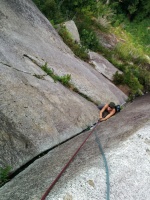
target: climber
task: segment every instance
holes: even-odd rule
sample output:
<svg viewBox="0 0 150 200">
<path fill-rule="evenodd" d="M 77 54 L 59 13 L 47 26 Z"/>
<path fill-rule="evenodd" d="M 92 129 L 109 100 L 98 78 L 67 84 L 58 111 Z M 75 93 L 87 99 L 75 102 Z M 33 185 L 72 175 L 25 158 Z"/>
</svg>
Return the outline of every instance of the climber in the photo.
<svg viewBox="0 0 150 200">
<path fill-rule="evenodd" d="M 104 121 L 108 119 L 116 113 L 116 109 L 115 108 L 116 106 L 114 102 L 110 102 L 109 104 L 101 105 L 97 107 L 100 109 L 100 114 L 99 119 L 100 121 Z"/>
</svg>

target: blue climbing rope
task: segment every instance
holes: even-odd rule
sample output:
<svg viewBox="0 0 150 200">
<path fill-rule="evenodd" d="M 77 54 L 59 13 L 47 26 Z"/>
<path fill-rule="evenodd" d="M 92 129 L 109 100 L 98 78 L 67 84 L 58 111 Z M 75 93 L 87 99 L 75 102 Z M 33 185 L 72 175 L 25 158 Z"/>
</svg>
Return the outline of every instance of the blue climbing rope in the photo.
<svg viewBox="0 0 150 200">
<path fill-rule="evenodd" d="M 110 190 L 109 175 L 109 170 L 106 158 L 101 144 L 99 139 L 96 133 L 96 130 L 95 132 L 94 130 L 95 140 L 97 143 L 100 151 L 102 155 L 105 167 L 106 175 L 106 200 L 109 200 L 110 198 Z"/>
</svg>

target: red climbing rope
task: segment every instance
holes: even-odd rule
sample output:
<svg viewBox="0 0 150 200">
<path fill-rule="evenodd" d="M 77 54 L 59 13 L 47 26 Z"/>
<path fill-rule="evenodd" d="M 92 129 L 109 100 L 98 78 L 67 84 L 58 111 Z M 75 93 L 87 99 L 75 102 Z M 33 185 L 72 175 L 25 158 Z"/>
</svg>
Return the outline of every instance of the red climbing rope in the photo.
<svg viewBox="0 0 150 200">
<path fill-rule="evenodd" d="M 48 195 L 51 190 L 59 179 L 64 172 L 73 160 L 74 158 L 80 150 L 87 140 L 89 138 L 96 128 L 99 122 L 95 125 L 95 126 L 90 132 L 86 138 L 79 147 L 70 159 L 66 164 L 59 174 L 57 176 L 54 181 L 53 181 L 49 187 L 45 192 L 41 199 L 41 200 L 45 200 L 45 199 Z"/>
</svg>

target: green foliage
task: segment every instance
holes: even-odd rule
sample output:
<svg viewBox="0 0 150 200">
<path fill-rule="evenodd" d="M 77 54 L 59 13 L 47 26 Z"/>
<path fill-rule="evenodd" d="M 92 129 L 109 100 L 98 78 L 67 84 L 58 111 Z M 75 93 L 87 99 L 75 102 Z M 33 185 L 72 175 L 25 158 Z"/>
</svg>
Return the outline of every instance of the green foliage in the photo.
<svg viewBox="0 0 150 200">
<path fill-rule="evenodd" d="M 59 31 L 60 36 L 62 37 L 64 42 L 69 46 L 76 56 L 77 56 L 83 60 L 86 61 L 88 60 L 88 56 L 87 49 L 84 45 L 81 45 L 77 43 L 74 41 L 73 40 L 71 36 L 64 26 L 63 25 Z"/>
<path fill-rule="evenodd" d="M 130 87 L 132 91 L 132 94 L 140 94 L 142 89 L 143 89 L 142 85 L 140 84 L 137 78 L 138 77 L 136 77 L 129 71 L 125 73 L 124 78 L 124 83 Z"/>
<path fill-rule="evenodd" d="M 74 85 L 70 83 L 71 77 L 72 76 L 68 74 L 63 76 L 59 76 L 54 74 L 54 70 L 47 67 L 47 63 L 44 63 L 46 64 L 41 67 L 48 75 L 52 77 L 55 82 L 58 81 L 60 82 L 65 86 L 69 88 L 83 97 L 89 101 L 90 101 L 96 104 L 96 103 L 91 100 L 88 96 L 80 92 L 77 88 L 73 86 Z"/>
<path fill-rule="evenodd" d="M 124 73 L 123 74 L 119 74 L 118 71 L 114 74 L 113 81 L 116 85 L 127 85 L 131 90 L 131 95 L 135 95 L 136 94 L 140 95 L 141 93 L 141 91 L 143 88 L 142 84 L 140 83 L 138 79 L 131 70 L 132 69 L 126 69 Z"/>
<path fill-rule="evenodd" d="M 48 19 L 53 19 L 55 16 L 57 12 L 57 5 L 55 1 L 56 0 L 46 0 L 43 6 L 42 5 L 42 10 L 45 15 L 46 15 Z"/>
<path fill-rule="evenodd" d="M 149 30 L 150 21 L 149 19 L 145 19 L 141 22 L 139 22 L 137 23 L 136 21 L 132 22 L 127 22 L 125 26 L 125 30 L 131 33 L 134 41 L 136 41 L 136 43 L 143 45 L 144 49 L 144 51 L 148 53 L 150 56 L 150 28 Z"/>
<path fill-rule="evenodd" d="M 57 81 L 57 76 L 54 74 L 54 70 L 47 67 L 47 63 L 44 63 L 46 64 L 41 67 L 43 71 L 45 71 L 47 74 L 48 75 L 52 77 L 55 82 Z"/>
<path fill-rule="evenodd" d="M 70 85 L 70 83 L 69 83 L 71 79 L 71 75 L 70 74 L 66 74 L 66 75 L 59 77 L 58 76 L 58 81 L 62 83 L 64 85 L 69 87 Z"/>
<path fill-rule="evenodd" d="M 146 56 L 145 56 L 148 51 L 148 47 L 146 52 L 145 48 L 142 45 L 138 43 L 138 41 L 135 36 L 134 36 L 130 33 L 126 31 L 120 26 L 116 28 L 112 28 L 111 31 L 118 37 L 116 38 L 121 38 L 120 43 L 119 41 L 116 47 L 113 51 L 113 55 L 114 53 L 116 55 L 118 59 L 122 60 L 124 62 L 129 61 L 127 62 L 132 62 L 137 65 L 142 65 L 148 63 L 148 59 L 146 59 Z"/>
<path fill-rule="evenodd" d="M 69 12 L 71 17 L 71 15 L 73 16 L 77 14 L 77 13 L 82 15 L 86 15 L 90 17 L 92 14 L 92 10 L 94 10 L 96 6 L 96 1 L 90 0 L 86 1 L 88 0 L 65 0 L 64 2 L 63 0 L 62 7 L 62 12 L 64 12 L 64 10 L 70 11 Z"/>
<path fill-rule="evenodd" d="M 105 29 L 109 28 L 110 24 L 113 20 L 114 14 L 114 12 L 112 8 L 106 4 L 103 3 L 103 1 L 98 1 L 97 3 L 96 16 L 96 20 L 101 27 L 103 29 Z"/>
<path fill-rule="evenodd" d="M 12 167 L 8 166 L 4 168 L 0 167 L 0 185 L 4 184 L 8 179 L 8 176 L 10 172 L 11 168 Z"/>
<path fill-rule="evenodd" d="M 143 86 L 144 92 L 150 92 L 150 71 L 149 71 L 145 69 L 139 68 L 138 73 L 137 75 L 136 75 L 139 81 Z"/>
<path fill-rule="evenodd" d="M 54 81 L 55 82 L 59 81 L 60 82 L 65 86 L 70 87 L 71 83 L 70 85 L 71 75 L 69 74 L 63 76 L 59 76 L 55 74 L 54 75 L 54 70 L 47 67 L 47 63 L 44 63 L 46 64 L 41 67 L 47 74 L 48 75 L 52 77 Z"/>
<path fill-rule="evenodd" d="M 113 81 L 116 85 L 120 85 L 124 84 L 124 74 L 117 73 L 119 72 L 117 70 L 113 77 Z"/>
<path fill-rule="evenodd" d="M 114 80 L 116 84 L 124 84 L 128 85 L 131 89 L 133 94 L 137 93 L 141 90 L 145 91 L 149 91 L 150 85 L 150 72 L 148 72 L 147 68 L 149 61 L 148 55 L 150 55 L 150 26 L 149 28 L 150 21 L 148 17 L 150 13 L 150 0 L 132 0 L 134 1 L 126 0 L 119 1 L 117 0 L 111 0 L 108 5 L 105 3 L 109 1 L 101 0 L 98 1 L 94 0 L 46 0 L 33 0 L 44 14 L 50 20 L 53 25 L 60 23 L 64 21 L 73 19 L 77 25 L 80 35 L 82 45 L 75 43 L 66 29 L 62 27 L 59 32 L 65 43 L 71 48 L 75 55 L 79 57 L 85 61 L 88 61 L 87 49 L 92 49 L 90 50 L 96 51 L 101 54 L 119 69 L 124 73 L 122 74 L 115 74 Z M 107 32 L 116 36 L 118 43 L 114 49 L 109 49 L 102 46 L 101 41 L 97 38 L 97 34 L 99 31 L 105 33 Z M 53 69 L 49 69 L 48 72 L 55 81 L 61 81 L 60 77 L 55 75 Z M 69 75 L 65 77 L 64 76 L 64 80 L 69 79 Z"/>
<path fill-rule="evenodd" d="M 83 29 L 80 35 L 82 44 L 85 46 L 87 46 L 85 47 L 94 51 L 97 51 L 98 50 L 99 42 L 95 33 L 95 32 L 89 29 L 87 30 L 88 29 Z"/>
<path fill-rule="evenodd" d="M 33 1 L 37 6 L 39 8 L 39 10 L 42 4 L 42 0 L 33 0 Z"/>
<path fill-rule="evenodd" d="M 123 14 L 131 21 L 133 20 L 137 20 L 140 21 L 146 18 L 147 17 L 149 17 L 150 11 L 150 1 L 148 0 L 132 0 L 134 1 L 128 0 L 124 0 L 120 1 L 116 0 L 113 0 L 112 5 L 113 3 L 113 7 L 118 15 Z"/>
<path fill-rule="evenodd" d="M 50 20 L 53 25 L 57 23 L 60 23 L 64 21 L 64 17 L 60 9 L 59 4 L 57 0 L 33 0 L 33 1 L 38 7 L 45 16 Z"/>
</svg>

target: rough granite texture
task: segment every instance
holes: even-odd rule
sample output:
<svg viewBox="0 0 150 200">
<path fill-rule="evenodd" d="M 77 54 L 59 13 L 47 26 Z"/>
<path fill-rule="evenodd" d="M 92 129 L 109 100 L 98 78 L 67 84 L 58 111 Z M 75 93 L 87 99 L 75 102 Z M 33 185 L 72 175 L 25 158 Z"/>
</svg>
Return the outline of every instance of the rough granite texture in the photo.
<svg viewBox="0 0 150 200">
<path fill-rule="evenodd" d="M 109 183 L 110 189 L 109 191 L 110 199 L 115 200 L 149 200 L 150 192 L 150 121 L 150 95 L 145 95 L 126 105 L 126 107 L 119 113 L 105 122 L 100 123 L 97 127 L 96 130 L 83 146 L 73 161 L 59 180 L 55 185 L 45 200 L 94 200 L 106 200 L 106 170 L 102 155 L 95 140 L 95 133 L 96 133 L 102 147 L 107 162 L 109 174 Z M 54 180 L 61 170 L 90 132 L 85 132 L 52 150 L 48 154 L 37 160 L 12 180 L 0 188 L 0 192 L 1 200 L 40 200 L 46 190 Z"/>
<path fill-rule="evenodd" d="M 109 80 L 113 81 L 113 76 L 118 70 L 118 73 L 122 73 L 121 71 L 116 68 L 107 60 L 101 55 L 100 55 L 97 53 L 90 51 L 89 54 L 90 59 L 90 63 L 91 63 L 96 67 L 94 68 L 104 76 L 108 78 Z"/>
<path fill-rule="evenodd" d="M 41 72 L 37 66 L 30 65 L 30 64 L 25 55 L 33 56 L 40 60 L 43 59 L 44 64 L 46 61 L 52 69 L 53 68 L 55 73 L 59 75 L 71 74 L 71 78 L 72 82 L 79 90 L 81 92 L 88 96 L 95 101 L 102 101 L 102 102 L 111 100 L 118 102 L 123 103 L 127 97 L 116 87 L 112 83 L 105 79 L 103 79 L 101 75 L 88 64 L 76 58 L 69 48 L 65 45 L 55 30 L 44 16 L 33 6 L 31 1 L 15 1 L 11 2 L 2 0 L 1 5 L 1 12 L 2 18 L 0 22 L 1 30 L 1 35 L 0 39 L 1 47 L 1 51 L 0 58 L 2 63 L 16 69 L 32 74 L 41 74 Z"/>
<path fill-rule="evenodd" d="M 41 68 L 47 61 L 48 67 L 53 69 L 55 74 L 60 76 L 68 74 L 71 74 L 71 82 L 79 91 L 95 102 L 106 102 L 113 101 L 117 103 L 124 103 L 127 98 L 119 89 L 88 64 L 76 58 L 70 49 L 63 42 L 61 38 L 49 22 L 36 7 L 31 0 L 15 0 L 11 1 L 7 0 L 1 0 L 0 3 L 0 89 L 0 141 L 0 166 L 3 167 L 9 165 L 15 170 L 40 153 L 64 141 L 80 132 L 98 120 L 99 112 L 95 104 L 88 101 L 80 95 L 65 87 L 61 84 L 52 80 Z"/>
</svg>

